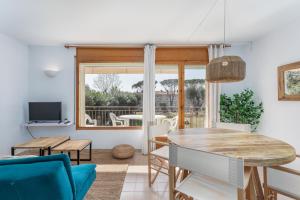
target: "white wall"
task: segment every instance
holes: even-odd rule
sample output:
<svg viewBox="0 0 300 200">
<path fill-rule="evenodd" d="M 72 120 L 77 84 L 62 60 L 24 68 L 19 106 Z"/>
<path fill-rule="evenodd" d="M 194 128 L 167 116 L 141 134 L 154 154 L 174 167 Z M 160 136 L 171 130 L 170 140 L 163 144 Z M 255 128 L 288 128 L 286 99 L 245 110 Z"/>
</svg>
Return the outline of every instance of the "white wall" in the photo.
<svg viewBox="0 0 300 200">
<path fill-rule="evenodd" d="M 247 88 L 253 89 L 256 97 L 258 101 L 262 101 L 265 110 L 262 117 L 258 131 L 266 135 L 286 141 L 292 145 L 300 152 L 300 128 L 299 124 L 300 120 L 300 101 L 278 101 L 277 67 L 286 64 L 300 60 L 300 22 L 295 21 L 285 27 L 281 27 L 248 45 L 236 46 L 226 50 L 226 54 L 239 55 L 247 62 L 247 69 L 246 78 L 244 81 L 235 83 L 226 83 L 222 84 L 222 92 L 229 94 L 235 93 Z"/>
<path fill-rule="evenodd" d="M 278 101 L 277 67 L 286 64 L 300 60 L 300 21 L 298 20 L 284 27 L 281 27 L 269 34 L 253 43 L 248 59 L 249 72 L 247 74 L 250 80 L 249 85 L 253 88 L 257 95 L 263 102 L 265 111 L 263 115 L 262 122 L 259 130 L 263 133 L 283 140 L 291 144 L 300 152 L 300 128 L 299 124 L 300 120 L 300 101 Z"/>
<path fill-rule="evenodd" d="M 75 49 L 67 49 L 63 47 L 49 46 L 29 46 L 29 58 L 30 62 L 29 67 L 29 101 L 62 101 L 63 105 L 63 118 L 67 118 L 74 122 L 75 88 L 74 84 L 75 68 L 74 58 L 75 54 Z M 142 142 L 142 130 L 121 130 L 117 131 L 109 130 L 80 131 L 76 131 L 74 126 L 71 127 L 63 128 L 32 128 L 32 132 L 36 136 L 70 135 L 73 138 L 92 139 L 94 148 L 108 149 L 113 147 L 114 145 L 123 143 L 130 144 L 139 149 L 141 148 Z M 55 78 L 48 78 L 43 71 L 46 67 L 54 65 L 63 69 Z"/>
<path fill-rule="evenodd" d="M 11 38 L 4 35 L 0 34 L 0 67 L 1 71 L 0 76 L 0 113 L 1 111 L 0 125 L 1 129 L 0 134 L 0 138 L 1 142 L 0 147 L 0 154 L 10 154 L 10 147 L 16 144 L 24 141 L 30 137 L 26 132 L 23 125 L 25 121 L 25 107 L 27 99 L 28 89 L 28 50 L 27 46 Z"/>
</svg>

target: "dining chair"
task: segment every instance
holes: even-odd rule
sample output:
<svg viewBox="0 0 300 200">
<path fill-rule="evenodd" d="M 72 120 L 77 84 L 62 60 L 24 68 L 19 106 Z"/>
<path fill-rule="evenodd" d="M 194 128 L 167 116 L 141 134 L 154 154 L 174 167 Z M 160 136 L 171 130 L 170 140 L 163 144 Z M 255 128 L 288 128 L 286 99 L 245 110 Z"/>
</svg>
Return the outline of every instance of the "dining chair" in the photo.
<svg viewBox="0 0 300 200">
<path fill-rule="evenodd" d="M 230 129 L 246 132 L 251 132 L 251 125 L 249 124 L 243 124 L 231 123 L 217 122 L 216 124 L 216 128 L 229 129 Z"/>
<path fill-rule="evenodd" d="M 189 170 L 190 174 L 181 182 L 175 186 L 176 196 L 175 198 L 182 197 L 186 197 L 180 199 L 185 199 L 210 200 L 214 199 L 223 200 L 245 200 L 246 196 L 245 191 L 248 185 L 251 173 L 251 167 L 246 167 L 245 169 L 243 159 L 233 158 L 197 150 L 181 147 L 170 142 L 170 165 Z"/>
<path fill-rule="evenodd" d="M 277 193 L 295 199 L 300 199 L 300 192 L 299 188 L 300 184 L 300 155 L 296 155 L 296 160 L 291 163 L 285 165 L 273 167 L 265 167 L 264 170 L 264 191 L 266 195 L 266 200 L 277 200 Z"/>
<path fill-rule="evenodd" d="M 123 119 L 122 119 L 118 117 L 113 113 L 111 113 L 113 112 L 109 113 L 110 118 L 112 122 L 112 124 L 114 127 L 119 126 L 129 126 L 129 120 Z"/>
<path fill-rule="evenodd" d="M 167 142 L 164 142 L 155 138 L 160 137 L 167 137 L 168 132 L 169 128 L 168 124 L 157 124 L 154 122 L 150 122 L 148 126 L 148 173 L 149 187 L 151 187 L 154 182 L 159 174 L 160 173 L 168 175 L 168 169 L 169 151 L 169 147 Z M 151 173 L 154 171 L 154 174 Z"/>
</svg>

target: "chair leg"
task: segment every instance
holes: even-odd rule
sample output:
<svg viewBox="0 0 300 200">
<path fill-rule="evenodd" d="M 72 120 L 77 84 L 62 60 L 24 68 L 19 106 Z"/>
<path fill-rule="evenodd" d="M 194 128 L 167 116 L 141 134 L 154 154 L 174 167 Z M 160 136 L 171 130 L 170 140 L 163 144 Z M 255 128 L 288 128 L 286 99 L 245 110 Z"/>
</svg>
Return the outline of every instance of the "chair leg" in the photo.
<svg viewBox="0 0 300 200">
<path fill-rule="evenodd" d="M 163 162 L 162 162 L 158 169 L 155 170 L 156 172 L 151 181 L 151 186 L 153 184 L 159 174 L 161 169 L 162 169 L 163 166 Z M 151 166 L 150 165 L 150 167 L 151 167 Z"/>
<path fill-rule="evenodd" d="M 152 174 L 151 165 L 151 156 L 148 150 L 148 186 L 151 187 L 151 178 L 152 180 L 151 172 Z M 149 147 L 149 144 L 148 145 Z"/>
<path fill-rule="evenodd" d="M 238 189 L 237 193 L 238 195 L 238 200 L 246 200 L 245 190 L 241 189 Z"/>
<path fill-rule="evenodd" d="M 181 173 L 181 169 L 179 167 L 177 173 L 176 171 L 175 180 L 177 181 L 179 178 Z"/>
<path fill-rule="evenodd" d="M 267 178 L 267 168 L 265 167 L 263 167 L 263 173 L 264 181 L 263 185 L 264 191 L 264 200 L 268 200 L 269 199 L 270 191 L 268 187 Z"/>
</svg>

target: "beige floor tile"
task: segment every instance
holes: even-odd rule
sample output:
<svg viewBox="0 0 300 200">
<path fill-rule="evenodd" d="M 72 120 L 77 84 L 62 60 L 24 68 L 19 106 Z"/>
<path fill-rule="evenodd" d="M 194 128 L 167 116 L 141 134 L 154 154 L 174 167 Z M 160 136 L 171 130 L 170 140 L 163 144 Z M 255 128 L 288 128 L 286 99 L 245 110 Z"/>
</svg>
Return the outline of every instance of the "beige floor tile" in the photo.
<svg viewBox="0 0 300 200">
<path fill-rule="evenodd" d="M 159 194 L 155 192 L 151 191 L 147 191 L 149 192 L 133 192 L 135 193 L 133 199 L 134 200 L 159 200 Z"/>
<path fill-rule="evenodd" d="M 120 200 L 133 200 L 134 196 L 134 192 L 122 192 L 121 195 Z"/>
<path fill-rule="evenodd" d="M 167 192 L 158 192 L 159 198 L 159 200 L 169 200 L 169 193 Z"/>
<path fill-rule="evenodd" d="M 148 183 L 144 182 L 139 182 L 141 183 L 136 183 L 135 188 L 134 192 L 135 191 L 141 192 L 146 191 L 152 191 L 152 190 L 148 185 Z"/>
<path fill-rule="evenodd" d="M 125 183 L 130 182 L 131 182 L 135 183 L 136 181 L 136 175 L 134 174 L 127 174 L 124 181 Z"/>
<path fill-rule="evenodd" d="M 136 183 L 129 182 L 125 182 L 123 186 L 122 192 L 133 192 L 135 189 L 135 185 Z"/>
</svg>

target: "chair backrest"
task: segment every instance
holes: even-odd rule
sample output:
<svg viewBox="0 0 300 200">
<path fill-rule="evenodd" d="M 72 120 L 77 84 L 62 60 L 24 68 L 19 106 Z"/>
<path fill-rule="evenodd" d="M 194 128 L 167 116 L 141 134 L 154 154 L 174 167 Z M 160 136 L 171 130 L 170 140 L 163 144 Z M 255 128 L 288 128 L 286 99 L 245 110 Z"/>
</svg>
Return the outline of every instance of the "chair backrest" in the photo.
<svg viewBox="0 0 300 200">
<path fill-rule="evenodd" d="M 14 159 L 4 160 L 0 160 L 0 197 L 6 199 L 20 199 L 18 198 L 27 199 L 74 199 L 76 196 L 75 185 L 71 170 L 71 164 L 68 156 L 62 154 L 57 155 L 38 157 L 31 157 Z M 47 183 L 43 184 L 40 183 Z"/>
<path fill-rule="evenodd" d="M 150 122 L 148 126 L 148 139 L 152 139 L 157 136 L 163 135 L 167 135 L 169 132 L 169 125 L 167 124 L 157 124 L 153 122 Z"/>
<path fill-rule="evenodd" d="M 117 126 L 116 122 L 117 118 L 117 117 L 114 113 L 110 112 L 112 113 L 109 113 L 110 118 L 112 122 L 113 127 L 114 126 Z"/>
<path fill-rule="evenodd" d="M 173 117 L 170 121 L 170 130 L 173 131 L 177 130 L 178 126 L 178 116 Z"/>
<path fill-rule="evenodd" d="M 249 124 L 243 124 L 231 123 L 227 123 L 220 122 L 216 123 L 216 128 L 230 129 L 240 131 L 247 132 L 251 132 L 251 125 Z"/>
<path fill-rule="evenodd" d="M 170 147 L 169 155 L 170 165 L 176 166 L 185 169 L 192 171 L 193 173 L 197 173 L 206 176 L 219 180 L 242 189 L 245 185 L 244 176 L 244 162 L 242 159 L 232 158 L 224 156 L 206 152 L 192 149 L 181 147 L 171 142 Z"/>
<path fill-rule="evenodd" d="M 85 122 L 86 124 L 91 123 L 93 122 L 92 118 L 87 114 L 85 114 Z"/>
<path fill-rule="evenodd" d="M 163 124 L 168 124 L 169 127 L 169 131 L 174 131 L 178 129 L 178 116 L 175 116 L 175 117 L 168 119 L 163 120 Z"/>
<path fill-rule="evenodd" d="M 266 180 L 268 187 L 270 187 L 276 189 L 286 194 L 288 194 L 292 197 L 296 199 L 300 199 L 300 192 L 299 188 L 300 184 L 300 177 L 299 173 L 300 169 L 300 158 L 296 158 L 293 162 L 282 166 L 283 167 L 290 169 L 291 172 L 286 171 L 277 169 L 275 168 L 267 168 L 267 182 Z M 292 172 L 296 172 L 294 173 L 290 173 Z"/>
</svg>

